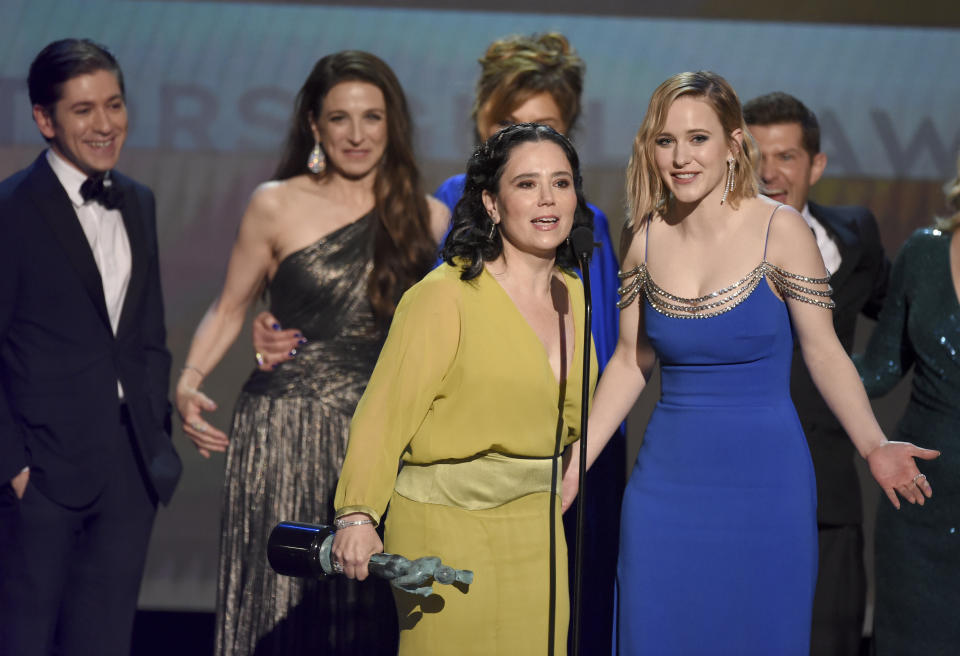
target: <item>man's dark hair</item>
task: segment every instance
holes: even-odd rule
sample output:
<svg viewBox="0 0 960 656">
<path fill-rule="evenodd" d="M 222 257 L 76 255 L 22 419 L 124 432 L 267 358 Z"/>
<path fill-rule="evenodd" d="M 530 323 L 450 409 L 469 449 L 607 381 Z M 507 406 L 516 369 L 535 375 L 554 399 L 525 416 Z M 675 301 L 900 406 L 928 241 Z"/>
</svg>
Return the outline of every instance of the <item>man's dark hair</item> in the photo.
<svg viewBox="0 0 960 656">
<path fill-rule="evenodd" d="M 744 119 L 748 126 L 753 125 L 765 126 L 786 123 L 797 123 L 801 126 L 803 147 L 808 153 L 812 157 L 820 152 L 820 128 L 816 115 L 797 98 L 784 92 L 774 92 L 760 96 L 749 101 L 743 106 Z"/>
<path fill-rule="evenodd" d="M 64 39 L 49 43 L 36 57 L 29 68 L 28 81 L 30 103 L 50 109 L 61 99 L 64 84 L 69 80 L 78 76 L 104 70 L 111 72 L 116 76 L 121 93 L 125 95 L 123 76 L 117 60 L 105 47 L 88 39 Z"/>
</svg>

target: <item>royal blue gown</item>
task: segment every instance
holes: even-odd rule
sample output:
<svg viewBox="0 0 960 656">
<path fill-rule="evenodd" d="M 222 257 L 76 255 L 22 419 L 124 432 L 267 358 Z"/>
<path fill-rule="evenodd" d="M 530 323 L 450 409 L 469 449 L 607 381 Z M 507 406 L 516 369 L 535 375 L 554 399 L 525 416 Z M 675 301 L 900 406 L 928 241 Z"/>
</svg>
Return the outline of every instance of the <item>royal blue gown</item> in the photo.
<svg viewBox="0 0 960 656">
<path fill-rule="evenodd" d="M 624 496 L 617 578 L 618 609 L 616 654 L 625 655 L 798 655 L 809 655 L 809 639 L 817 560 L 816 487 L 809 451 L 789 391 L 793 335 L 786 305 L 769 287 L 768 278 L 787 296 L 802 295 L 783 285 L 785 281 L 800 285 L 826 282 L 793 276 L 764 261 L 733 289 L 721 290 L 734 299 L 713 316 L 692 316 L 684 301 L 657 287 L 643 266 L 628 272 L 646 323 L 646 332 L 660 362 L 662 394 L 652 416 Z M 805 297 L 800 299 L 829 307 L 829 301 Z"/>
</svg>

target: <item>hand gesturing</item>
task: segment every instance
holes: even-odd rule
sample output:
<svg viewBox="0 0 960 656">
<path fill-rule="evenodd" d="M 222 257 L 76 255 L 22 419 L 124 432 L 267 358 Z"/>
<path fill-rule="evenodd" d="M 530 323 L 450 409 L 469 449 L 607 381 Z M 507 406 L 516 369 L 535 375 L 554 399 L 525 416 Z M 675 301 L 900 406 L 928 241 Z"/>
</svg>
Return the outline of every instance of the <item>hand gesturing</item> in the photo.
<svg viewBox="0 0 960 656">
<path fill-rule="evenodd" d="M 866 459 L 872 474 L 894 506 L 899 510 L 900 504 L 897 493 L 911 503 L 924 504 L 924 499 L 932 497 L 932 488 L 925 475 L 920 472 L 913 458 L 929 460 L 939 457 L 940 452 L 919 447 L 907 442 L 886 442 L 868 454 Z"/>
</svg>

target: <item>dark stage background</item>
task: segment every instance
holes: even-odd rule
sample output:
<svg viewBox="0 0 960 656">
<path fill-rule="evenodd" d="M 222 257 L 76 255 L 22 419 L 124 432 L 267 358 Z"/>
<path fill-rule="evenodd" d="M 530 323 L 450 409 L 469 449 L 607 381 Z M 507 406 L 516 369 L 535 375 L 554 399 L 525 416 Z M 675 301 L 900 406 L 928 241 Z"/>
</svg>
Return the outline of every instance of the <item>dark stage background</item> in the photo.
<svg viewBox="0 0 960 656">
<path fill-rule="evenodd" d="M 960 13 L 955 2 L 854 2 L 840 8 L 825 0 L 777 3 L 672 1 L 625 4 L 611 1 L 465 2 L 355 2 L 350 6 L 313 3 L 4 0 L 0 8 L 0 178 L 26 166 L 43 146 L 30 114 L 24 77 L 32 58 L 48 41 L 69 36 L 91 37 L 108 45 L 118 56 L 126 76 L 132 126 L 120 167 L 157 193 L 164 289 L 175 379 L 194 328 L 221 284 L 231 243 L 251 190 L 271 173 L 296 92 L 316 58 L 337 50 L 356 47 L 374 52 L 391 64 L 408 93 L 416 120 L 418 152 L 429 188 L 462 169 L 473 140 L 469 112 L 478 59 L 491 39 L 508 34 L 558 30 L 566 34 L 588 64 L 585 113 L 575 140 L 583 156 L 588 197 L 607 212 L 616 238 L 622 219 L 622 178 L 633 137 L 654 86 L 681 70 L 712 69 L 728 77 L 743 99 L 780 89 L 803 98 L 820 117 L 829 164 L 825 179 L 815 188 L 814 199 L 825 204 L 863 204 L 872 208 L 880 221 L 885 246 L 893 256 L 907 235 L 942 210 L 942 182 L 953 173 L 960 140 L 960 89 L 955 80 L 960 55 Z M 206 611 L 213 610 L 223 457 L 203 461 L 179 431 L 174 438 L 185 463 L 185 474 L 172 504 L 158 516 L 140 600 L 142 609 Z M 223 408 L 211 420 L 226 428 L 234 399 L 254 360 L 246 333 L 204 386 Z M 630 421 L 631 449 L 634 454 L 657 390 L 647 392 Z M 905 405 L 905 386 L 877 408 L 889 430 Z"/>
</svg>

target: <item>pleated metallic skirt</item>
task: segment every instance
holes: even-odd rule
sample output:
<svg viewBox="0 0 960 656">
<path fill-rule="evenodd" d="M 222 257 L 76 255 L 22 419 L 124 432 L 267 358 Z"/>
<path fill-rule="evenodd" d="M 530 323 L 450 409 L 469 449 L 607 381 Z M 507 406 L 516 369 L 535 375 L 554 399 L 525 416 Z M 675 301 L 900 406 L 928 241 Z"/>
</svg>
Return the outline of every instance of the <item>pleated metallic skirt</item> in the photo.
<svg viewBox="0 0 960 656">
<path fill-rule="evenodd" d="M 280 520 L 330 524 L 333 519 L 332 501 L 346 445 L 351 413 L 315 397 L 258 395 L 245 390 L 237 401 L 227 456 L 219 569 L 215 653 L 220 656 L 338 654 L 396 654 L 397 642 L 396 615 L 389 586 L 379 579 L 357 582 L 338 577 L 321 581 L 309 581 L 276 575 L 266 561 L 266 545 L 271 530 Z"/>
</svg>

